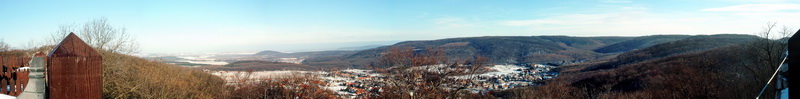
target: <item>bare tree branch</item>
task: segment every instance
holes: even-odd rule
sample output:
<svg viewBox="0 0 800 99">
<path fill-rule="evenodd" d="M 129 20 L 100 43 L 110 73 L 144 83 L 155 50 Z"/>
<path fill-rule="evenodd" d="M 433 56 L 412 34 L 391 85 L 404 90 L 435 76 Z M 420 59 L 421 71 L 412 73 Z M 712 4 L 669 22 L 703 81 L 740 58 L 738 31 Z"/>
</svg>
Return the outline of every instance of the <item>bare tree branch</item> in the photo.
<svg viewBox="0 0 800 99">
<path fill-rule="evenodd" d="M 85 23 L 81 25 L 74 24 L 70 24 L 64 25 L 59 26 L 59 30 L 54 33 L 52 33 L 50 43 L 49 45 L 53 45 L 57 44 L 69 33 L 75 33 L 79 34 L 80 38 L 84 40 L 88 44 L 96 49 L 108 51 L 112 53 L 120 53 L 127 54 L 138 53 L 140 50 L 138 44 L 131 34 L 128 33 L 126 28 L 123 27 L 119 28 L 113 26 L 109 23 L 107 18 L 96 18 Z"/>
</svg>

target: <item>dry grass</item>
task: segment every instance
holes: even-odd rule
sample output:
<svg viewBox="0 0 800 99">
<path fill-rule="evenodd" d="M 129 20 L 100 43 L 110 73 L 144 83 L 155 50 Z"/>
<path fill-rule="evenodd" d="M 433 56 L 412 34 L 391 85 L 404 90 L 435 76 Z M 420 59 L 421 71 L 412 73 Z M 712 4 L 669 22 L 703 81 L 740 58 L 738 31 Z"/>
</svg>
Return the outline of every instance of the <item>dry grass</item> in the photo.
<svg viewBox="0 0 800 99">
<path fill-rule="evenodd" d="M 253 99 L 257 98 L 264 99 L 262 98 L 279 99 L 334 99 L 339 97 L 334 92 L 319 86 L 326 86 L 327 84 L 316 76 L 314 75 L 298 73 L 294 75 L 290 75 L 282 77 L 266 78 L 251 78 L 252 71 L 248 71 L 238 77 L 234 77 L 236 83 L 231 85 L 236 88 L 236 89 L 231 92 L 231 96 L 228 98 L 235 99 Z"/>
<path fill-rule="evenodd" d="M 103 57 L 104 72 L 103 75 L 104 84 L 103 90 L 104 98 L 157 98 L 161 99 L 168 98 L 222 98 L 227 97 L 228 90 L 224 84 L 226 83 L 219 77 L 198 70 L 147 60 L 132 56 L 120 54 L 104 52 Z"/>
</svg>

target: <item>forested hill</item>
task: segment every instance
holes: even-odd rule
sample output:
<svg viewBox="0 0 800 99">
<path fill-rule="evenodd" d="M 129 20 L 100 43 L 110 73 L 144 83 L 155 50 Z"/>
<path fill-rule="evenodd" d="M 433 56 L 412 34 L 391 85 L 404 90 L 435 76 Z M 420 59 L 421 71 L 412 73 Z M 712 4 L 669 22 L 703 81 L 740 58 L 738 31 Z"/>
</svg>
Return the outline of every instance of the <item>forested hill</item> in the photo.
<svg viewBox="0 0 800 99">
<path fill-rule="evenodd" d="M 595 49 L 593 51 L 601 53 L 609 53 L 624 52 L 637 49 L 639 48 L 643 48 L 661 43 L 675 41 L 689 37 L 691 36 L 687 35 L 654 35 L 652 36 L 647 36 L 639 37 L 610 45 Z"/>
<path fill-rule="evenodd" d="M 304 64 L 315 66 L 349 68 L 363 68 L 367 65 L 379 66 L 377 59 L 381 53 L 390 49 L 390 48 L 411 47 L 423 50 L 426 48 L 437 48 L 443 50 L 447 56 L 453 58 L 466 59 L 470 57 L 479 55 L 488 57 L 493 63 L 498 64 L 535 63 L 566 64 L 598 59 L 619 54 L 612 52 L 626 51 L 648 47 L 653 45 L 685 38 L 690 36 L 684 35 L 653 35 L 655 36 L 631 37 L 581 37 L 559 36 L 496 36 L 476 37 L 452 38 L 435 40 L 415 41 L 407 41 L 398 43 L 393 45 L 380 47 L 371 49 L 362 50 L 349 55 L 344 55 L 340 57 L 333 57 L 311 58 L 307 59 Z"/>
<path fill-rule="evenodd" d="M 370 49 L 349 51 L 328 51 L 285 53 L 273 51 L 263 51 L 255 55 L 264 55 L 276 57 L 285 57 L 304 58 L 303 64 L 313 66 L 324 68 L 366 68 L 370 66 L 382 67 L 378 60 L 382 53 L 392 48 L 410 47 L 423 51 L 429 48 L 433 48 L 441 50 L 452 59 L 466 59 L 476 56 L 487 56 L 493 64 L 507 64 L 528 63 L 551 64 L 558 65 L 578 63 L 607 58 L 612 58 L 618 55 L 633 55 L 633 53 L 646 53 L 654 49 L 646 49 L 652 46 L 674 47 L 679 46 L 671 43 L 687 43 L 695 44 L 672 50 L 679 52 L 697 51 L 695 49 L 705 49 L 731 43 L 742 42 L 755 38 L 754 36 L 745 35 L 723 34 L 721 35 L 700 35 L 696 36 L 684 35 L 658 35 L 635 37 L 582 37 L 560 36 L 495 36 L 475 37 L 453 38 L 434 40 L 410 41 L 405 41 L 392 45 L 379 47 Z M 655 54 L 651 57 L 663 57 L 666 55 L 660 55 L 667 52 L 649 52 Z M 648 58 L 644 56 L 640 58 Z"/>
<path fill-rule="evenodd" d="M 754 97 L 766 80 L 760 79 L 768 78 L 775 69 L 780 61 L 778 58 L 770 58 L 770 56 L 779 56 L 783 50 L 780 41 L 769 40 L 749 35 L 710 35 L 692 36 L 681 40 L 663 43 L 640 49 L 626 52 L 611 58 L 563 66 L 559 67 L 561 74 L 555 79 L 548 81 L 546 85 L 535 87 L 523 88 L 494 93 L 498 96 L 508 98 L 547 97 L 556 98 L 687 98 L 731 98 Z M 769 98 L 773 96 L 766 94 L 764 98 Z M 770 88 L 766 91 L 775 91 Z"/>
</svg>

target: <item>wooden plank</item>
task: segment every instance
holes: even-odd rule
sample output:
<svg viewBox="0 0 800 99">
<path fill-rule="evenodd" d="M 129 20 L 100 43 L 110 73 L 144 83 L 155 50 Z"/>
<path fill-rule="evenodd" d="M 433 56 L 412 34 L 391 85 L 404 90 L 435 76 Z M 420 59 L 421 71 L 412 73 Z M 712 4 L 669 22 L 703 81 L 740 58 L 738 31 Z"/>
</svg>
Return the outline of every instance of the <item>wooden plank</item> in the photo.
<svg viewBox="0 0 800 99">
<path fill-rule="evenodd" d="M 1 87 L 2 86 L 7 86 L 8 84 L 6 78 L 7 80 L 7 76 L 5 76 L 6 72 L 6 66 L 7 68 L 6 62 L 7 64 L 6 57 L 7 56 L 0 56 L 0 64 L 2 64 L 2 67 L 0 67 L 0 71 L 2 71 L 2 74 L 0 74 L 0 88 L 0 93 L 4 94 L 8 94 L 7 88 L 5 87 Z"/>
<path fill-rule="evenodd" d="M 4 78 L 7 84 L 8 85 L 4 85 L 1 87 L 6 87 L 8 95 L 15 96 L 17 96 L 14 91 L 13 87 L 9 87 L 12 86 L 16 83 L 13 83 L 13 66 L 14 68 L 17 64 L 18 65 L 16 61 L 16 57 L 8 56 L 6 58 L 6 64 L 4 68 Z"/>
</svg>

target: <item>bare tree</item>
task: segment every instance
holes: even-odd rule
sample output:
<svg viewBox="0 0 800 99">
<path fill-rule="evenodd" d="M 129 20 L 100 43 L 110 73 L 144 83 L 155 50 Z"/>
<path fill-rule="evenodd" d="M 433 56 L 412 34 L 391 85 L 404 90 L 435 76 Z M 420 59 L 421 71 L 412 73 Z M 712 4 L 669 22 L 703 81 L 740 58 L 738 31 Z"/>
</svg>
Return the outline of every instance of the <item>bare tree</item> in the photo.
<svg viewBox="0 0 800 99">
<path fill-rule="evenodd" d="M 758 33 L 758 36 L 765 38 L 763 39 L 757 40 L 754 44 L 750 45 L 752 53 L 756 54 L 756 57 L 753 58 L 755 63 L 762 63 L 760 64 L 756 64 L 753 66 L 748 66 L 747 68 L 757 74 L 757 78 L 761 78 L 765 77 L 768 73 L 760 73 L 763 72 L 770 72 L 775 70 L 780 64 L 780 55 L 784 52 L 787 47 L 785 43 L 782 39 L 790 37 L 794 32 L 791 28 L 784 26 L 782 28 L 778 28 L 776 23 L 768 23 L 762 32 Z M 764 74 L 763 76 L 759 74 Z"/>
<path fill-rule="evenodd" d="M 8 51 L 12 48 L 3 40 L 5 39 L 0 39 L 0 52 L 3 52 Z"/>
<path fill-rule="evenodd" d="M 435 48 L 417 49 L 409 47 L 396 47 L 390 49 L 382 54 L 380 60 L 385 64 L 392 67 L 377 69 L 374 70 L 385 76 L 384 82 L 386 85 L 382 87 L 382 91 L 370 97 L 381 98 L 421 99 L 440 98 L 454 98 L 465 97 L 472 94 L 465 90 L 476 76 L 472 76 L 485 68 L 482 67 L 489 61 L 486 57 L 477 56 L 471 59 L 463 60 L 447 57 L 442 49 Z M 465 76 L 468 78 L 460 79 L 454 78 L 454 76 Z"/>
<path fill-rule="evenodd" d="M 79 37 L 85 41 L 88 44 L 96 49 L 104 50 L 108 51 L 112 53 L 120 53 L 127 54 L 138 53 L 140 49 L 138 44 L 135 39 L 127 32 L 125 27 L 115 27 L 110 25 L 107 18 L 96 18 L 85 23 L 81 25 L 75 24 L 71 24 L 63 25 L 59 26 L 59 30 L 51 35 L 52 38 L 49 42 L 50 45 L 54 45 L 59 43 L 66 35 L 73 32 L 79 34 Z"/>
<path fill-rule="evenodd" d="M 757 36 L 762 37 L 754 42 L 748 44 L 744 46 L 742 53 L 731 53 L 736 54 L 748 62 L 738 62 L 739 67 L 742 71 L 744 77 L 749 77 L 736 82 L 733 84 L 742 84 L 734 86 L 748 86 L 743 89 L 760 89 L 761 85 L 765 84 L 771 75 L 777 68 L 780 64 L 781 60 L 781 56 L 786 49 L 787 46 L 786 41 L 794 32 L 792 29 L 786 26 L 780 27 L 775 23 L 770 22 L 765 26 L 761 32 L 756 33 Z M 739 94 L 743 97 L 748 97 L 755 96 L 759 90 L 747 90 L 751 93 L 743 94 Z M 772 93 L 773 86 L 769 86 L 767 92 L 768 93 Z M 768 95 L 764 98 L 771 97 L 771 96 Z"/>
</svg>

